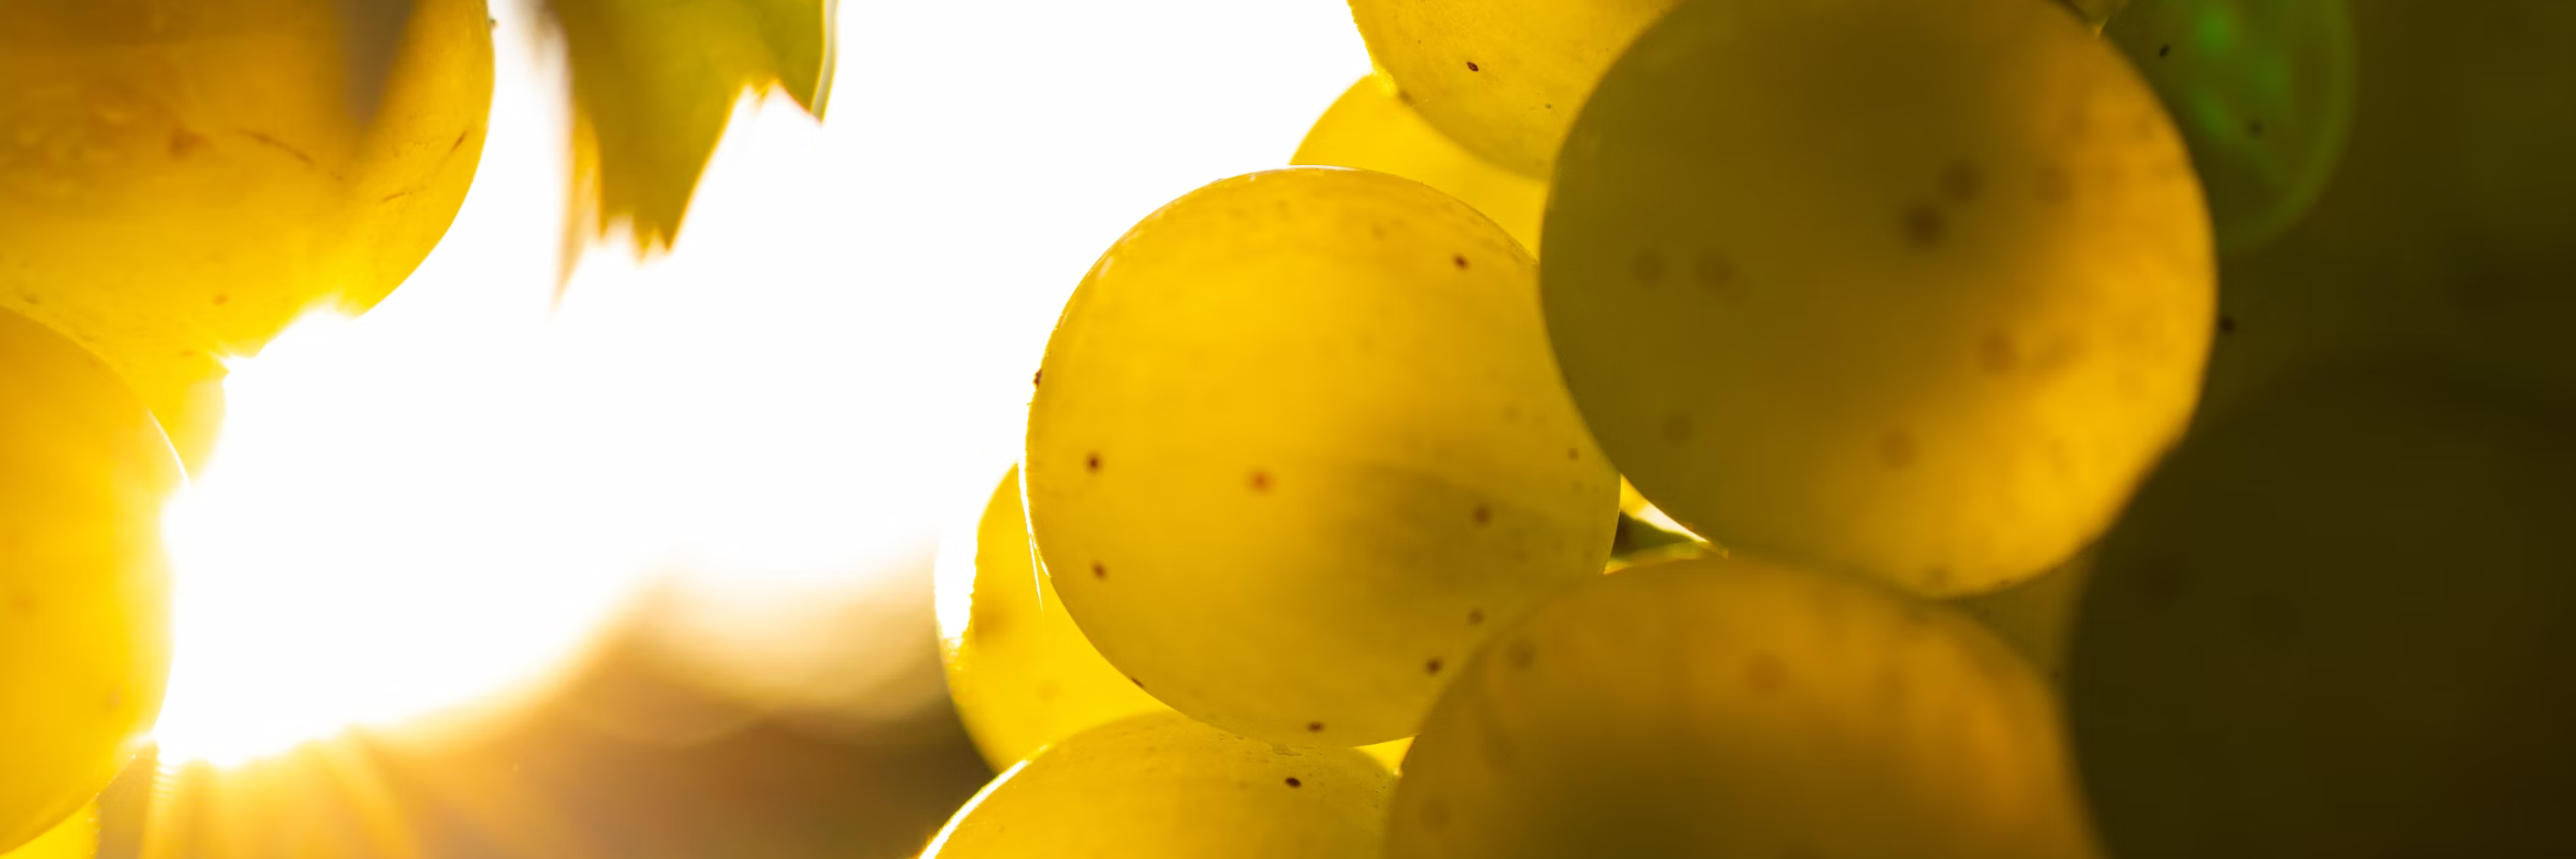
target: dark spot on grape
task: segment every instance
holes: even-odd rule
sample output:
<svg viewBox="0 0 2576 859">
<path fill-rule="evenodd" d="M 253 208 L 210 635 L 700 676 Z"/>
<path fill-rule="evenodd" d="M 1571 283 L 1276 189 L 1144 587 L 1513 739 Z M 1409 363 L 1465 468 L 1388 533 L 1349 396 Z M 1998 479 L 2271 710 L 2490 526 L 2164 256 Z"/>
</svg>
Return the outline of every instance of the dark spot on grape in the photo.
<svg viewBox="0 0 2576 859">
<path fill-rule="evenodd" d="M 1453 255 L 1453 263 L 1455 267 L 1461 270 L 1465 270 L 1469 268 L 1470 264 L 1467 258 L 1462 255 Z"/>
<path fill-rule="evenodd" d="M 1382 239 L 1386 237 L 1384 226 L 1373 224 L 1370 228 L 1373 238 Z"/>
<path fill-rule="evenodd" d="M 1661 283 L 1665 275 L 1666 267 L 1663 258 L 1652 250 L 1640 251 L 1632 262 L 1632 274 L 1640 284 L 1651 286 Z"/>
<path fill-rule="evenodd" d="M 1928 569 L 1924 575 L 1924 579 L 1926 586 L 1935 590 L 1945 589 L 1951 580 L 1952 574 L 1948 567 L 1936 565 Z M 1928 615 L 1910 613 L 1907 619 L 1919 626 L 1928 622 Z"/>
<path fill-rule="evenodd" d="M 2168 56 L 2170 51 L 2170 44 L 2159 45 L 2157 53 L 2158 58 L 2164 58 Z"/>
<path fill-rule="evenodd" d="M 2218 331 L 2222 333 L 2232 333 L 2235 329 L 2235 324 L 2231 316 L 2222 315 L 2218 321 Z"/>
<path fill-rule="evenodd" d="M 1142 690 L 1145 686 L 1140 679 L 1132 676 L 1127 678 L 1138 688 Z"/>
<path fill-rule="evenodd" d="M 1575 448 L 1567 448 L 1567 459 L 1570 461 L 1575 461 L 1579 459 L 1579 451 Z"/>
<path fill-rule="evenodd" d="M 1882 437 L 1879 444 L 1879 453 L 1883 462 L 1892 469 L 1903 469 L 1909 467 L 1917 459 L 1918 452 L 1915 440 L 1909 434 L 1902 432 L 1892 432 Z"/>
<path fill-rule="evenodd" d="M 31 594 L 21 592 L 12 595 L 10 606 L 13 612 L 21 617 L 34 615 L 38 605 L 36 598 Z"/>
<path fill-rule="evenodd" d="M 1471 609 L 1467 616 L 1467 623 L 1472 626 L 1481 624 L 1484 619 L 1484 613 L 1479 609 Z"/>
<path fill-rule="evenodd" d="M 1439 800 L 1433 799 L 1425 802 L 1422 808 L 1421 819 L 1425 826 L 1432 829 L 1443 829 L 1449 821 L 1449 812 L 1445 804 Z"/>
<path fill-rule="evenodd" d="M 1488 506 L 1478 505 L 1471 511 L 1471 518 L 1476 525 L 1487 525 L 1491 520 L 1491 512 Z"/>
<path fill-rule="evenodd" d="M 2258 119 L 2249 122 L 2248 129 L 2249 136 L 2261 138 L 2264 128 L 2262 121 Z"/>
<path fill-rule="evenodd" d="M 1514 639 L 1505 647 L 1505 655 L 1508 662 L 1514 669 L 1526 669 L 1534 661 L 1535 653 L 1534 645 L 1526 639 Z"/>
<path fill-rule="evenodd" d="M 1321 733 L 1324 729 L 1324 723 L 1318 721 L 1307 723 L 1306 729 L 1311 733 Z"/>
<path fill-rule="evenodd" d="M 451 154 L 462 148 L 470 136 L 472 129 L 462 130 L 451 146 Z"/>
<path fill-rule="evenodd" d="M 1757 693 L 1768 694 L 1781 688 L 1785 681 L 1785 669 L 1777 657 L 1768 653 L 1755 653 L 1746 664 L 1745 681 L 1749 689 Z"/>
<path fill-rule="evenodd" d="M 1730 286 L 1736 277 L 1736 269 L 1732 259 L 1720 252 L 1711 250 L 1702 252 L 1697 258 L 1694 270 L 1695 278 L 1702 286 L 1715 290 Z"/>
<path fill-rule="evenodd" d="M 1966 160 L 1961 160 L 1948 165 L 1942 176 L 1942 190 L 1952 200 L 1963 203 L 1973 200 L 1982 189 L 1982 176 L 1973 163 Z"/>
<path fill-rule="evenodd" d="M 1443 661 L 1437 657 L 1429 659 L 1426 663 L 1426 673 L 1434 675 L 1439 673 L 1443 665 Z"/>
<path fill-rule="evenodd" d="M 1902 218 L 1902 228 L 1904 236 L 1910 243 L 1919 248 L 1928 248 L 1939 243 L 1946 230 L 1946 225 L 1941 215 L 1931 207 L 1918 205 L 1907 209 Z"/>
<path fill-rule="evenodd" d="M 1094 562 L 1092 566 L 1092 571 L 1096 579 L 1101 580 L 1105 580 L 1106 576 L 1105 564 L 1100 562 Z"/>
<path fill-rule="evenodd" d="M 227 294 L 217 294 L 212 297 L 212 304 L 218 306 L 227 305 L 230 299 Z"/>
<path fill-rule="evenodd" d="M 1042 378 L 1042 369 L 1037 371 L 1033 372 L 1032 379 L 1032 387 L 1040 385 Z"/>
<path fill-rule="evenodd" d="M 1292 776 L 1285 779 L 1285 784 L 1291 788 L 1298 788 L 1302 786 L 1301 780 Z"/>
<path fill-rule="evenodd" d="M 1481 71 L 1480 67 L 1475 61 L 1467 61 L 1465 65 L 1469 71 L 1474 72 Z"/>
<path fill-rule="evenodd" d="M 1249 482 L 1251 489 L 1257 493 L 1265 493 L 1271 488 L 1272 482 L 1271 476 L 1264 470 L 1256 470 L 1250 475 Z"/>
<path fill-rule="evenodd" d="M 1666 416 L 1663 427 L 1663 433 L 1667 441 L 1674 444 L 1684 444 L 1691 438 L 1693 430 L 1689 416 L 1679 413 Z"/>
<path fill-rule="evenodd" d="M 2035 183 L 2036 195 L 2041 202 L 2051 204 L 2062 203 L 2071 197 L 2071 180 L 2063 169 L 2051 166 L 2040 168 L 2036 174 Z"/>
<path fill-rule="evenodd" d="M 1086 459 L 1086 467 L 1088 471 L 1096 473 L 1100 470 L 1102 463 L 1101 456 L 1095 452 L 1088 455 Z"/>
<path fill-rule="evenodd" d="M 175 158 L 186 158 L 206 147 L 210 143 L 207 138 L 185 128 L 174 128 L 170 134 L 168 144 L 169 154 Z"/>
<path fill-rule="evenodd" d="M 2009 335 L 2002 332 L 1989 332 L 1980 342 L 1978 348 L 1978 360 L 1981 367 L 1989 373 L 1996 375 L 2006 375 L 2016 368 L 2019 359 L 2017 347 Z"/>
</svg>

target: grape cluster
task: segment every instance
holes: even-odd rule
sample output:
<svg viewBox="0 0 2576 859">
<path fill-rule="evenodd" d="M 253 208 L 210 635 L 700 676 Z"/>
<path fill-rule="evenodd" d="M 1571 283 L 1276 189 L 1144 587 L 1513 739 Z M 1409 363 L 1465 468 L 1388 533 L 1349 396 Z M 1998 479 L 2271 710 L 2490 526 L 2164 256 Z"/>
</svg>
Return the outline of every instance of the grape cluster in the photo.
<svg viewBox="0 0 2576 859">
<path fill-rule="evenodd" d="M 975 739 L 1003 774 L 949 823 L 930 856 L 1561 857 L 2291 857 L 2576 855 L 2576 472 L 2576 5 L 2550 0 L 2108 0 L 1624 0 L 1620 2 L 1350 0 L 1378 71 L 1342 96 L 1296 151 L 1296 167 L 1217 181 L 1152 213 L 1105 253 L 1068 302 L 1037 375 L 1021 469 L 1002 481 L 976 531 L 970 613 L 945 635 L 952 691 Z M 1413 736 L 1395 776 L 1340 748 Z"/>
</svg>

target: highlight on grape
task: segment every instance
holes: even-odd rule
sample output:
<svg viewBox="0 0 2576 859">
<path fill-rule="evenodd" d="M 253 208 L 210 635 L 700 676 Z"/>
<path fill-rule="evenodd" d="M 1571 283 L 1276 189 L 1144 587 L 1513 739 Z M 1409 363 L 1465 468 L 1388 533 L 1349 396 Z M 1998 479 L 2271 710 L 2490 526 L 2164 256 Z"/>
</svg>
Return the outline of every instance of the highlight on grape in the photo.
<svg viewBox="0 0 2576 859">
<path fill-rule="evenodd" d="M 2576 75 L 2576 5 L 2559 0 L 1111 0 L 1082 4 L 843 4 L 820 0 L 0 0 L 0 858 L 687 857 L 1454 859 L 2576 855 L 2576 592 Z"/>
</svg>

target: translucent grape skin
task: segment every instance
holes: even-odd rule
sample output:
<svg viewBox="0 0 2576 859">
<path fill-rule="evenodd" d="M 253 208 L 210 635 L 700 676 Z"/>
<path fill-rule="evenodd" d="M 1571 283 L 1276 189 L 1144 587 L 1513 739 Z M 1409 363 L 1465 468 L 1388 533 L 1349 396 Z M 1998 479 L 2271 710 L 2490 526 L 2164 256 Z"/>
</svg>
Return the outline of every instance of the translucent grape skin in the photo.
<svg viewBox="0 0 2576 859">
<path fill-rule="evenodd" d="M 1486 160 L 1531 177 L 1549 177 L 1565 134 L 1598 80 L 1629 42 L 1675 4 L 1676 0 L 1349 0 L 1354 17 L 1375 64 L 1396 82 L 1431 124 Z"/>
<path fill-rule="evenodd" d="M 99 831 L 97 806 L 93 803 L 55 825 L 52 829 L 13 850 L 0 849 L 0 859 L 95 859 L 98 853 Z"/>
<path fill-rule="evenodd" d="M 410 11 L 369 117 L 353 116 L 357 72 L 346 57 L 351 5 L 332 0 L 215 0 L 97 3 L 0 2 L 0 129 L 0 255 L 0 306 L 63 331 L 117 370 L 162 420 L 182 456 L 193 464 L 210 449 L 221 417 L 221 357 L 252 354 L 297 316 L 324 306 L 355 313 L 381 300 L 421 262 L 457 213 L 480 158 L 493 79 L 491 23 L 484 0 L 417 0 L 400 5 Z"/>
<path fill-rule="evenodd" d="M 2266 396 L 2274 385 L 2354 356 L 2398 349 L 2437 356 L 2576 396 L 2576 289 L 2576 241 L 2576 157 L 2576 19 L 2576 4 L 2556 0 L 2501 0 L 2432 4 L 2390 0 L 2354 0 L 2350 5 L 2361 73 L 2352 128 L 2336 171 L 2308 213 L 2271 243 L 2222 259 L 2222 317 L 2201 411 L 2203 421 L 2215 421 Z"/>
<path fill-rule="evenodd" d="M 2358 73 L 2351 9 L 2341 0 L 2284 3 L 2261 0 L 2134 0 L 2110 19 L 2103 35 L 2126 54 L 2173 113 L 2208 196 L 2213 229 L 2222 253 L 2244 251 L 2272 240 L 2303 216 L 2333 175 L 2352 124 Z"/>
<path fill-rule="evenodd" d="M 2565 539 L 2576 509 L 2576 423 L 2563 400 L 2546 405 L 2523 390 L 2406 355 L 2352 363 L 2290 382 L 2221 422 L 2202 428 L 2156 473 L 2103 544 L 2094 578 L 2083 595 L 2071 651 L 2068 703 L 2079 766 L 2106 847 L 2121 859 L 2233 856 L 2560 856 L 2576 854 L 2576 734 L 2576 686 L 2568 682 L 2576 653 L 2576 547 Z"/>
<path fill-rule="evenodd" d="M 1588 582 L 1539 607 L 1489 641 L 1440 701 L 1417 741 L 1388 822 L 1388 859 L 1562 857 L 1963 857 L 2067 859 L 2092 855 L 2049 694 L 2021 660 L 1964 618 L 1861 581 L 1746 560 L 1702 559 L 1637 567 Z"/>
<path fill-rule="evenodd" d="M 1364 859 L 1378 854 L 1393 775 L 1371 758 L 1350 749 L 1294 748 L 1242 738 L 1171 713 L 1130 717 L 1081 733 L 997 778 L 956 814 L 932 843 L 924 859 L 1193 859 L 1222 856 L 1244 859 Z"/>
<path fill-rule="evenodd" d="M 1373 74 L 1355 83 L 1315 123 L 1291 159 L 1292 164 L 1348 167 L 1374 170 L 1413 179 L 1458 198 L 1503 226 L 1529 251 L 1537 253 L 1540 221 L 1546 193 L 1545 183 L 1502 168 L 1470 152 L 1429 124 L 1387 77 Z"/>
<path fill-rule="evenodd" d="M 1681 6 L 1645 35 L 1602 82 L 1568 140 L 1551 193 L 1542 291 L 1551 339 L 1576 400 L 1607 453 L 1647 499 L 1693 531 L 1729 548 L 1872 576 L 1935 597 L 1992 589 L 2050 568 L 2093 539 L 2188 420 L 2198 392 L 2215 316 L 2214 263 L 2204 204 L 2171 121 L 2131 68 L 2064 11 L 2043 3 L 1906 1 L 1835 4 L 1750 0 Z"/>
<path fill-rule="evenodd" d="M 0 846 L 2 852 L 35 838 L 94 797 L 138 748 L 159 710 L 170 657 L 166 559 L 160 533 L 164 505 L 183 483 L 178 462 L 153 417 L 107 366 L 57 333 L 0 309 L 0 400 L 7 408 L 0 425 L 0 703 Z"/>
<path fill-rule="evenodd" d="M 1450 668 L 1492 627 L 1552 589 L 1602 570 L 1616 516 L 1617 480 L 1577 417 L 1544 345 L 1531 260 L 1500 228 L 1465 205 L 1412 181 L 1368 171 L 1297 167 L 1220 181 L 1164 207 L 1111 247 L 1074 294 L 1048 346 L 1031 411 L 1023 473 L 1041 564 L 1073 618 L 1111 664 L 1174 709 L 1225 729 L 1274 742 L 1354 746 L 1410 735 Z"/>
<path fill-rule="evenodd" d="M 944 663 L 953 700 L 979 751 L 996 770 L 1005 769 L 1047 744 L 1125 716 L 1169 710 L 1106 662 L 1089 644 L 1032 562 L 1016 468 L 997 486 L 977 526 L 968 621 L 962 629 L 942 629 Z"/>
<path fill-rule="evenodd" d="M 964 585 L 968 594 L 940 594 L 942 602 L 962 596 L 968 607 L 964 625 L 942 629 L 942 658 L 952 699 L 979 752 L 997 772 L 1070 735 L 1126 716 L 1171 711 L 1116 670 L 1093 648 L 1064 610 L 1051 584 L 1035 572 L 1016 467 L 1000 481 L 978 521 L 970 575 L 958 581 L 943 569 L 938 586 L 943 590 Z M 1407 738 L 1357 748 L 1392 769 L 1398 768 L 1411 742 Z"/>
</svg>

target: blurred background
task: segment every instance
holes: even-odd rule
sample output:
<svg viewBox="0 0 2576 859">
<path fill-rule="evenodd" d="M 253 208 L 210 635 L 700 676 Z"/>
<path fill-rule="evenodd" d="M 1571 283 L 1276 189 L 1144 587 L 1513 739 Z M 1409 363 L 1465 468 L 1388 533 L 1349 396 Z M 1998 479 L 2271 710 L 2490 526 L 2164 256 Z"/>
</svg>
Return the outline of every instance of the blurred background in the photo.
<svg viewBox="0 0 2576 859">
<path fill-rule="evenodd" d="M 569 120 L 561 50 L 531 0 L 493 0 L 499 68 L 487 148 L 470 196 L 443 244 L 402 288 L 361 320 L 310 316 L 230 374 L 224 437 L 191 494 L 170 511 L 179 647 L 156 749 L 102 799 L 103 857 L 909 857 L 990 774 L 955 723 L 937 663 L 931 579 L 940 535 L 970 521 L 1017 451 L 1030 379 L 1059 306 L 1101 250 L 1158 205 L 1210 180 L 1284 164 L 1309 125 L 1369 64 L 1346 7 L 1335 0 L 1102 0 L 1082 4 L 841 2 L 830 119 L 819 125 L 780 96 L 741 102 L 671 253 L 639 261 L 616 241 L 580 256 L 561 292 Z"/>
</svg>

